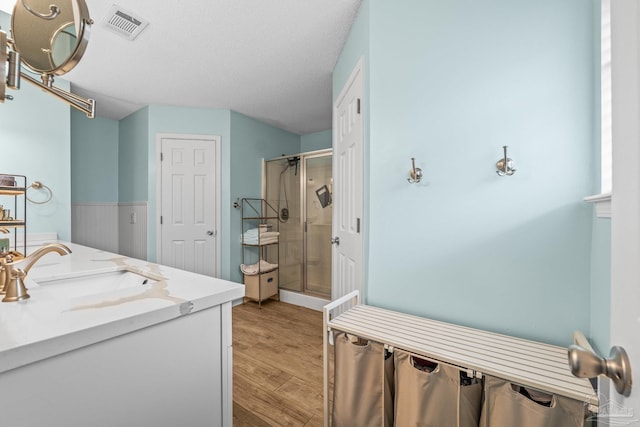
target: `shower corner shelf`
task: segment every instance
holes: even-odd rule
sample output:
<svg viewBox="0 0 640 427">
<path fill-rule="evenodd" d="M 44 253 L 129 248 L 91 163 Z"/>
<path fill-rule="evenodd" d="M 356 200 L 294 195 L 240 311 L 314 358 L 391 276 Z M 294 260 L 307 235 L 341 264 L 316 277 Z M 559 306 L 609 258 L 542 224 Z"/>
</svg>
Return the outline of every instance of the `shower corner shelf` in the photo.
<svg viewBox="0 0 640 427">
<path fill-rule="evenodd" d="M 277 211 L 264 199 L 256 198 L 244 198 L 241 200 L 242 218 L 241 224 L 242 230 L 242 265 L 254 268 L 255 274 L 247 274 L 243 272 L 243 281 L 245 285 L 245 295 L 244 300 L 250 300 L 257 301 L 260 308 L 262 302 L 275 296 L 279 301 L 279 239 L 278 234 L 267 234 L 279 232 L 279 219 Z"/>
</svg>

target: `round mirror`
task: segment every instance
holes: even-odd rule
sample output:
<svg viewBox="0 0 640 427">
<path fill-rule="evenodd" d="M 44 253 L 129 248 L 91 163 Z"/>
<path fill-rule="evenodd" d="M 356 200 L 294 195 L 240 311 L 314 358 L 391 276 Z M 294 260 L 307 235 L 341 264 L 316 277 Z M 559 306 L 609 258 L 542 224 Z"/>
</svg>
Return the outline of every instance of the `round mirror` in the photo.
<svg viewBox="0 0 640 427">
<path fill-rule="evenodd" d="M 32 70 L 40 74 L 61 75 L 67 73 L 78 63 L 84 52 L 88 43 L 89 26 L 92 22 L 89 17 L 88 9 L 84 0 L 18 0 L 13 11 L 12 22 L 12 33 L 15 50 L 20 53 L 22 63 Z"/>
</svg>

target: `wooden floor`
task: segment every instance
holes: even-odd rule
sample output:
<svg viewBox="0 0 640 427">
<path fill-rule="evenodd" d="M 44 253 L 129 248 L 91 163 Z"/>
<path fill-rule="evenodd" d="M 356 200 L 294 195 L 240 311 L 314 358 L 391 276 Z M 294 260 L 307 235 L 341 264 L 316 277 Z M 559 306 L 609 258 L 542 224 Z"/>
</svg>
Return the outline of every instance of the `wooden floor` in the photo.
<svg viewBox="0 0 640 427">
<path fill-rule="evenodd" d="M 272 300 L 263 302 L 261 310 L 254 301 L 233 307 L 233 396 L 234 426 L 323 426 L 322 312 Z"/>
</svg>

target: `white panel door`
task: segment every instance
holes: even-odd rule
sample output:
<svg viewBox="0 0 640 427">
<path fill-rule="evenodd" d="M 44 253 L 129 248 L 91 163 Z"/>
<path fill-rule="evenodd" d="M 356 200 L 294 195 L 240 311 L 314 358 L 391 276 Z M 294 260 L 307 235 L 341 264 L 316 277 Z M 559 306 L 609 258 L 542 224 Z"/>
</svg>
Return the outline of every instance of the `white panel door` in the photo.
<svg viewBox="0 0 640 427">
<path fill-rule="evenodd" d="M 362 232 L 363 188 L 363 88 L 362 66 L 360 61 L 336 101 L 334 109 L 333 167 L 334 187 L 333 232 L 334 238 L 332 272 L 332 299 L 338 298 L 354 290 L 360 290 L 362 298 L 363 244 Z"/>
<path fill-rule="evenodd" d="M 161 251 L 160 262 L 165 265 L 210 276 L 216 276 L 216 241 L 217 237 L 216 222 L 216 157 L 215 140 L 195 139 L 162 138 L 161 145 Z"/>
</svg>

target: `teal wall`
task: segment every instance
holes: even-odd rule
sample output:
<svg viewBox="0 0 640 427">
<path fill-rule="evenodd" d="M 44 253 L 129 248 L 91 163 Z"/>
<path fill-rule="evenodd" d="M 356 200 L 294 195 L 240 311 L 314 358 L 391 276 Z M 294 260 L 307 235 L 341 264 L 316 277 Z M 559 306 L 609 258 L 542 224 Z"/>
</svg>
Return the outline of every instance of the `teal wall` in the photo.
<svg viewBox="0 0 640 427">
<path fill-rule="evenodd" d="M 119 121 L 97 117 L 90 120 L 79 110 L 71 109 L 71 199 L 72 203 L 81 202 L 98 202 L 117 203 L 119 182 L 118 177 L 118 169 Z"/>
<path fill-rule="evenodd" d="M 231 165 L 230 188 L 231 202 L 244 197 L 255 198 L 261 198 L 262 182 L 262 159 L 269 159 L 285 154 L 294 154 L 299 152 L 300 146 L 300 136 L 271 126 L 236 112 L 231 112 Z M 229 248 L 231 256 L 231 280 L 241 282 L 242 278 L 239 268 L 241 261 L 241 247 L 240 243 L 241 225 L 241 210 L 231 208 L 230 212 L 231 216 L 230 231 L 231 239 Z M 225 207 L 231 205 L 226 203 Z"/>
<path fill-rule="evenodd" d="M 333 99 L 336 99 L 357 63 L 362 58 L 364 62 L 365 93 L 368 93 L 368 86 L 370 47 L 370 0 L 362 0 L 357 16 L 352 25 L 352 27 L 341 53 L 334 68 L 332 76 L 333 80 Z M 366 106 L 368 103 L 368 97 L 364 100 Z M 365 131 L 366 133 L 367 127 L 365 122 Z M 365 108 L 365 113 L 369 110 Z"/>
<path fill-rule="evenodd" d="M 300 152 L 307 152 L 326 149 L 332 148 L 332 129 L 323 131 L 317 132 L 300 136 Z"/>
<path fill-rule="evenodd" d="M 556 1 L 405 0 L 401 2 L 364 1 L 362 6 L 369 17 L 368 42 L 364 23 L 355 28 L 354 46 L 347 46 L 340 59 L 334 79 L 334 94 L 341 89 L 347 67 L 368 51 L 368 98 L 365 107 L 369 136 L 365 140 L 365 162 L 369 172 L 365 200 L 369 239 L 365 265 L 368 303 L 484 329 L 565 345 L 575 329 L 590 330 L 591 208 L 581 199 L 594 192 L 592 183 L 593 111 L 593 4 L 582 0 Z M 513 177 L 497 177 L 494 164 L 502 154 L 501 145 L 508 145 L 518 171 Z M 422 184 L 410 185 L 406 180 L 412 156 L 426 174 Z"/>
<path fill-rule="evenodd" d="M 127 203 L 147 201 L 149 189 L 147 180 L 149 170 L 148 159 L 149 119 L 149 107 L 145 107 L 121 120 L 119 124 L 118 167 L 119 180 L 118 184 L 119 202 Z"/>
<path fill-rule="evenodd" d="M 77 150 L 73 157 L 87 164 L 82 166 L 74 166 L 74 184 L 86 187 L 82 193 L 78 192 L 78 201 L 105 201 L 114 197 L 118 202 L 148 202 L 147 258 L 151 261 L 156 261 L 157 171 L 157 135 L 162 134 L 214 135 L 221 137 L 221 228 L 219 234 L 221 241 L 221 256 L 220 277 L 237 281 L 242 281 L 238 268 L 241 255 L 239 241 L 236 237 L 240 234 L 239 212 L 232 208 L 232 197 L 259 197 L 261 186 L 261 159 L 276 157 L 284 152 L 297 153 L 300 149 L 300 137 L 228 110 L 164 106 L 151 105 L 142 109 L 114 124 L 106 119 L 88 124 L 74 119 L 74 146 Z M 112 169 L 118 172 L 114 182 L 118 191 L 114 194 L 110 185 L 98 181 L 111 178 L 107 172 Z M 88 146 L 82 146 L 82 140 L 88 140 L 96 132 L 103 132 Z"/>
<path fill-rule="evenodd" d="M 595 15 L 592 2 L 577 0 L 556 1 L 456 0 L 446 2 L 407 0 L 391 3 L 378 0 L 364 0 L 334 71 L 334 100 L 359 58 L 364 59 L 365 167 L 365 281 L 370 304 L 565 345 L 574 329 L 590 331 L 600 349 L 608 347 L 608 305 L 610 260 L 610 220 L 592 219 L 591 208 L 580 200 L 593 192 L 595 130 L 592 125 L 597 86 L 593 48 Z M 222 141 L 222 277 L 237 279 L 237 211 L 231 208 L 232 201 L 253 191 L 259 181 L 242 181 L 247 166 L 290 150 L 253 145 L 261 127 L 227 110 L 187 109 L 152 105 L 120 121 L 118 132 L 118 198 L 121 202 L 150 201 L 150 218 L 154 218 L 156 133 L 220 134 Z M 40 180 L 54 189 L 55 200 L 43 206 L 29 205 L 29 232 L 57 231 L 61 239 L 70 239 L 71 165 L 71 138 L 87 139 L 89 127 L 63 103 L 25 83 L 14 101 L 0 105 L 1 172 L 27 174 L 29 181 Z M 519 171 L 511 178 L 497 178 L 493 168 L 503 145 L 507 145 Z M 420 186 L 405 183 L 411 156 L 426 173 Z M 74 201 L 100 193 L 100 198 L 113 199 L 113 188 L 94 191 L 74 185 Z M 149 230 L 149 259 L 155 259 L 155 230 Z M 113 134 L 113 123 L 91 124 Z M 296 151 L 306 151 L 307 136 L 301 137 Z M 0 26 L 8 28 L 8 16 L 0 12 Z M 278 140 L 289 147 L 289 136 Z"/>
<path fill-rule="evenodd" d="M 53 192 L 53 199 L 48 203 L 40 205 L 27 203 L 27 233 L 57 232 L 59 239 L 71 240 L 71 219 L 70 148 L 70 107 L 23 80 L 21 89 L 17 91 L 11 90 L 6 91 L 16 99 L 0 104 L 0 173 L 27 175 L 27 185 L 37 180 L 50 187 Z M 0 11 L 0 27 L 6 31 L 10 26 L 10 16 Z M 56 85 L 63 89 L 69 90 L 69 83 L 61 79 L 56 79 Z M 13 199 L 1 198 L 0 204 L 13 205 Z M 41 195 L 30 191 L 30 195 L 35 199 Z"/>
</svg>

